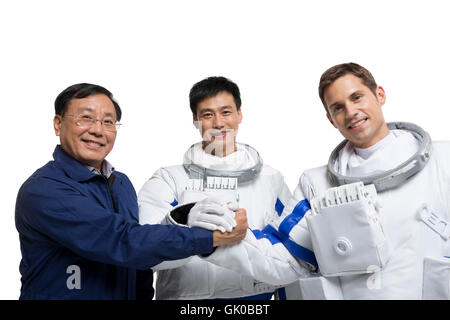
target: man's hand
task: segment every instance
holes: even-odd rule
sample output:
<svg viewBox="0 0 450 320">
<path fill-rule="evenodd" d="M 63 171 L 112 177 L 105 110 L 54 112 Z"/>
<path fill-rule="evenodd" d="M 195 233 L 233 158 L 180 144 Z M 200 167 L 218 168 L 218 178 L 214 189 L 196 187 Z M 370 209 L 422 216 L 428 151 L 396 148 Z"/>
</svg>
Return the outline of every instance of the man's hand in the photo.
<svg viewBox="0 0 450 320">
<path fill-rule="evenodd" d="M 190 227 L 200 227 L 209 230 L 218 230 L 222 232 L 231 232 L 236 225 L 234 209 L 229 204 L 221 203 L 217 198 L 209 197 L 197 202 L 190 210 L 188 217 L 187 225 Z"/>
<path fill-rule="evenodd" d="M 239 242 L 245 238 L 248 227 L 247 217 L 246 214 L 246 210 L 241 208 L 235 211 L 235 219 L 237 224 L 231 232 L 227 232 L 223 233 L 217 230 L 213 232 L 213 246 L 215 247 L 225 245 L 231 245 Z"/>
</svg>

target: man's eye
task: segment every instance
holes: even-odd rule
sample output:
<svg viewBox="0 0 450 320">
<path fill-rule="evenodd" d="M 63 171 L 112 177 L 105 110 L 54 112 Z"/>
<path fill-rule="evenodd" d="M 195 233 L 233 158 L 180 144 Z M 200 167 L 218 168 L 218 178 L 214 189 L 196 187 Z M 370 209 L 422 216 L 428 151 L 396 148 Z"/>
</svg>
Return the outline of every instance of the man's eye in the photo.
<svg viewBox="0 0 450 320">
<path fill-rule="evenodd" d="M 230 115 L 231 113 L 231 111 L 225 111 L 221 114 L 226 115 Z"/>
<path fill-rule="evenodd" d="M 206 113 L 202 115 L 203 118 L 207 118 L 212 117 L 212 114 L 210 113 Z"/>
<path fill-rule="evenodd" d="M 342 110 L 342 106 L 334 106 L 332 112 L 334 113 L 338 112 Z"/>
<path fill-rule="evenodd" d="M 80 118 L 83 119 L 87 120 L 91 120 L 94 118 L 92 116 L 88 115 L 80 115 Z"/>
<path fill-rule="evenodd" d="M 109 119 L 105 119 L 107 120 L 103 120 L 103 123 L 106 125 L 113 125 L 114 123 L 114 121 Z"/>
</svg>

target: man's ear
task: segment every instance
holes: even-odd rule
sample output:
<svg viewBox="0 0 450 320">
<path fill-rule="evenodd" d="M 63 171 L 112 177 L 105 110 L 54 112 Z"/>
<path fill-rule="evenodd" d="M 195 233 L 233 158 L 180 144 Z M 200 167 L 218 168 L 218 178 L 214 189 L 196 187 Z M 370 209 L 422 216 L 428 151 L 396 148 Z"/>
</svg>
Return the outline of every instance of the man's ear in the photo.
<svg viewBox="0 0 450 320">
<path fill-rule="evenodd" d="M 329 113 L 326 113 L 326 115 L 331 124 L 336 128 L 337 128 L 332 119 Z"/>
<path fill-rule="evenodd" d="M 201 122 L 195 114 L 193 114 L 193 123 L 194 127 L 198 130 L 201 130 L 202 126 Z"/>
<path fill-rule="evenodd" d="M 197 115 L 193 114 L 192 115 L 192 123 L 193 123 L 195 128 L 198 129 L 198 120 Z"/>
<path fill-rule="evenodd" d="M 62 117 L 59 115 L 55 115 L 53 121 L 55 133 L 56 136 L 60 136 L 61 127 L 62 123 Z"/>
<path fill-rule="evenodd" d="M 385 104 L 386 100 L 386 94 L 383 88 L 384 87 L 378 86 L 376 90 L 376 96 L 378 101 L 381 107 L 382 106 Z"/>
<path fill-rule="evenodd" d="M 242 121 L 243 116 L 240 108 L 237 112 L 238 114 L 238 123 L 239 125 Z"/>
</svg>

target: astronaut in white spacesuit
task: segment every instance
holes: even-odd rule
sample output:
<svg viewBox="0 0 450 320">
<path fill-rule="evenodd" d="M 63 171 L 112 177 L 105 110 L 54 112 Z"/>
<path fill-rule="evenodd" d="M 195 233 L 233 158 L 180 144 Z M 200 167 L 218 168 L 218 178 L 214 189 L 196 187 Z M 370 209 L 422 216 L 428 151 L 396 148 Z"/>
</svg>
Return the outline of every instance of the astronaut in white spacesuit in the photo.
<svg viewBox="0 0 450 320">
<path fill-rule="evenodd" d="M 264 265 L 265 259 L 272 259 L 273 251 L 254 250 L 259 247 L 266 248 L 271 236 L 279 239 L 299 262 L 306 261 L 299 254 L 304 248 L 314 251 L 313 257 L 309 256 L 309 264 L 319 267 L 309 276 L 299 276 L 300 280 L 286 288 L 287 299 L 450 299 L 450 227 L 448 223 L 450 216 L 450 142 L 432 142 L 429 135 L 418 126 L 410 123 L 385 123 L 382 110 L 386 97 L 384 89 L 377 84 L 369 71 L 356 63 L 346 63 L 329 68 L 320 79 L 319 94 L 327 113 L 328 120 L 346 139 L 331 153 L 328 165 L 305 171 L 302 175 L 293 197 L 286 205 L 281 215 L 273 217 L 258 240 L 247 237 L 239 244 L 218 249 L 205 260 L 236 270 L 260 280 L 269 279 L 273 284 L 293 275 L 287 272 L 276 278 L 271 270 L 258 267 L 242 258 L 246 252 L 252 252 L 252 260 L 257 256 L 260 265 Z M 234 251 L 235 260 L 225 259 L 223 254 L 231 257 Z"/>
<path fill-rule="evenodd" d="M 202 227 L 213 230 L 230 231 L 234 223 L 233 212 L 237 207 L 246 209 L 249 228 L 254 229 L 256 233 L 266 225 L 269 217 L 280 214 L 284 206 L 291 197 L 291 193 L 280 172 L 263 163 L 257 151 L 248 145 L 236 143 L 236 136 L 242 117 L 240 92 L 236 84 L 223 77 L 210 77 L 195 84 L 190 92 L 189 98 L 195 126 L 200 130 L 203 141 L 192 145 L 185 153 L 182 165 L 162 167 L 146 182 L 138 194 L 139 210 L 139 219 L 141 224 L 171 223 Z M 151 269 L 158 272 L 156 284 L 156 299 L 203 299 L 228 298 L 269 299 L 279 286 L 273 286 L 237 272 L 207 262 L 201 257 L 195 256 L 184 260 L 166 261 Z M 280 242 L 280 252 L 268 258 L 266 264 L 274 272 L 283 274 L 285 269 L 292 269 L 288 261 L 293 265 L 298 265 Z M 168 213 L 175 208 L 174 212 L 187 210 L 189 217 L 180 220 Z M 207 208 L 213 208 L 214 214 L 204 214 Z M 299 277 L 291 271 L 295 275 L 287 280 L 291 282 Z M 222 209 L 217 209 L 217 203 L 222 203 Z M 198 212 L 204 218 L 197 219 Z M 285 281 L 277 284 L 286 284 L 290 282 Z M 234 260 L 234 256 L 224 257 Z"/>
</svg>

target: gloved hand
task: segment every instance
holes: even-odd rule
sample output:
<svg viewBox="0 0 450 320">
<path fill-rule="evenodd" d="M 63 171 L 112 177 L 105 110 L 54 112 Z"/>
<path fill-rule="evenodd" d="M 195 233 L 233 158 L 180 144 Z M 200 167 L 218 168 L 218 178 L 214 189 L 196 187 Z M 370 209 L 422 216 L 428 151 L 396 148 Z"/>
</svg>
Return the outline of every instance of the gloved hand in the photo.
<svg viewBox="0 0 450 320">
<path fill-rule="evenodd" d="M 225 203 L 219 198 L 209 197 L 196 203 L 189 212 L 187 225 L 190 227 L 197 226 L 209 230 L 218 230 L 222 232 L 231 232 L 236 225 L 235 216 L 233 209 L 237 211 L 237 203 Z"/>
</svg>

